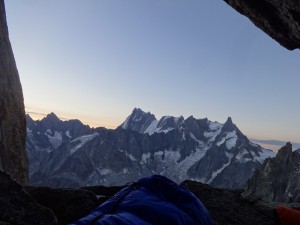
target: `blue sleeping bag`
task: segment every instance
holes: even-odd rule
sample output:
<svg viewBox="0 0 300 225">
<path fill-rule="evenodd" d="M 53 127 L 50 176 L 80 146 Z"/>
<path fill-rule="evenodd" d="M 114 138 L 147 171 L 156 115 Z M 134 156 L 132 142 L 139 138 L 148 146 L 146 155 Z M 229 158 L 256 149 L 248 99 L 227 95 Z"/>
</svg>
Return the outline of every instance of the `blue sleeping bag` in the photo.
<svg viewBox="0 0 300 225">
<path fill-rule="evenodd" d="M 125 188 L 119 192 L 113 197 L 98 207 L 87 216 L 71 224 L 73 225 L 214 225 L 206 208 L 197 197 L 188 190 L 178 185 L 172 181 L 162 176 L 156 175 L 149 177 L 143 178 Z"/>
</svg>

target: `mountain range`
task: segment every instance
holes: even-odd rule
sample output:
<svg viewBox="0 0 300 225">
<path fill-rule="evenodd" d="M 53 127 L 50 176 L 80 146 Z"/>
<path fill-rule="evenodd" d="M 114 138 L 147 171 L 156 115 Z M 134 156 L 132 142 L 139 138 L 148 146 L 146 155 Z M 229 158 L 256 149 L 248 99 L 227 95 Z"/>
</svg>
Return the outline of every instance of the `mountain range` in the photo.
<svg viewBox="0 0 300 225">
<path fill-rule="evenodd" d="M 252 176 L 256 168 L 260 166 L 266 158 L 275 156 L 274 152 L 265 149 L 249 140 L 238 128 L 229 117 L 225 123 L 214 122 L 207 119 L 197 119 L 191 116 L 186 119 L 182 117 L 164 116 L 158 121 L 154 115 L 136 108 L 117 129 L 91 128 L 83 124 L 78 120 L 61 121 L 54 113 L 47 115 L 44 119 L 35 121 L 27 115 L 27 138 L 26 147 L 29 159 L 30 181 L 32 185 L 56 187 L 74 187 L 98 185 L 121 185 L 152 174 L 161 174 L 177 182 L 181 182 L 187 179 L 198 181 L 217 187 L 234 189 L 243 187 L 248 179 Z"/>
</svg>

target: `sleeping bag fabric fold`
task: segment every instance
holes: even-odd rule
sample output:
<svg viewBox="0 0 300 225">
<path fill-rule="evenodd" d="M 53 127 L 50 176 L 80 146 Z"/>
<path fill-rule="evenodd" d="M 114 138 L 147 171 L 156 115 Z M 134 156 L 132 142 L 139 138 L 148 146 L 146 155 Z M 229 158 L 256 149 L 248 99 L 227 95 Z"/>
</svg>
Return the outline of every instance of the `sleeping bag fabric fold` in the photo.
<svg viewBox="0 0 300 225">
<path fill-rule="evenodd" d="M 71 224 L 74 225 L 169 225 L 213 225 L 208 211 L 198 198 L 188 190 L 178 185 L 172 181 L 162 176 L 156 175 L 149 177 L 143 178 L 120 191 L 113 197 L 98 207 L 87 216 Z"/>
</svg>

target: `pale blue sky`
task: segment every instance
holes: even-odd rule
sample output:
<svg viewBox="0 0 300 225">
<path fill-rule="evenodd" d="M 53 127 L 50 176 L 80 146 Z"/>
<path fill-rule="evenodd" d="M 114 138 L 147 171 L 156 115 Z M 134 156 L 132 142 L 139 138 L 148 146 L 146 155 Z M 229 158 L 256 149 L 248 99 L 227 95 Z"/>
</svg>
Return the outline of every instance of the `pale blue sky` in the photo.
<svg viewBox="0 0 300 225">
<path fill-rule="evenodd" d="M 223 123 L 229 115 L 242 131 L 250 137 L 261 139 L 272 139 L 300 141 L 300 106 L 299 102 L 300 90 L 300 51 L 288 51 L 257 28 L 247 19 L 229 7 L 221 0 L 31 0 L 5 0 L 11 41 L 23 87 L 26 108 L 28 112 L 48 113 L 52 111 L 65 118 L 76 118 L 96 126 L 114 127 L 120 124 L 131 112 L 134 107 L 139 107 L 146 111 L 151 111 L 159 118 L 164 115 L 206 117 Z"/>
</svg>

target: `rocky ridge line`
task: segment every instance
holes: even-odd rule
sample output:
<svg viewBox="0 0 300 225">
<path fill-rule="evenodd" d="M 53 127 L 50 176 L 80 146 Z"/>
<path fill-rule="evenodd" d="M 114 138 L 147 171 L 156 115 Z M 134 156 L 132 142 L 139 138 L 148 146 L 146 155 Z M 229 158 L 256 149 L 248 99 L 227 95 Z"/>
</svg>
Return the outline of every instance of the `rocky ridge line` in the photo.
<svg viewBox="0 0 300 225">
<path fill-rule="evenodd" d="M 247 182 L 245 191 L 242 196 L 249 197 L 253 196 L 256 198 L 261 199 L 265 201 L 294 203 L 295 202 L 300 203 L 300 155 L 299 150 L 292 151 L 292 144 L 288 142 L 285 146 L 280 149 L 275 157 L 271 159 L 271 158 L 265 160 L 261 167 L 256 170 L 252 178 Z"/>
</svg>

